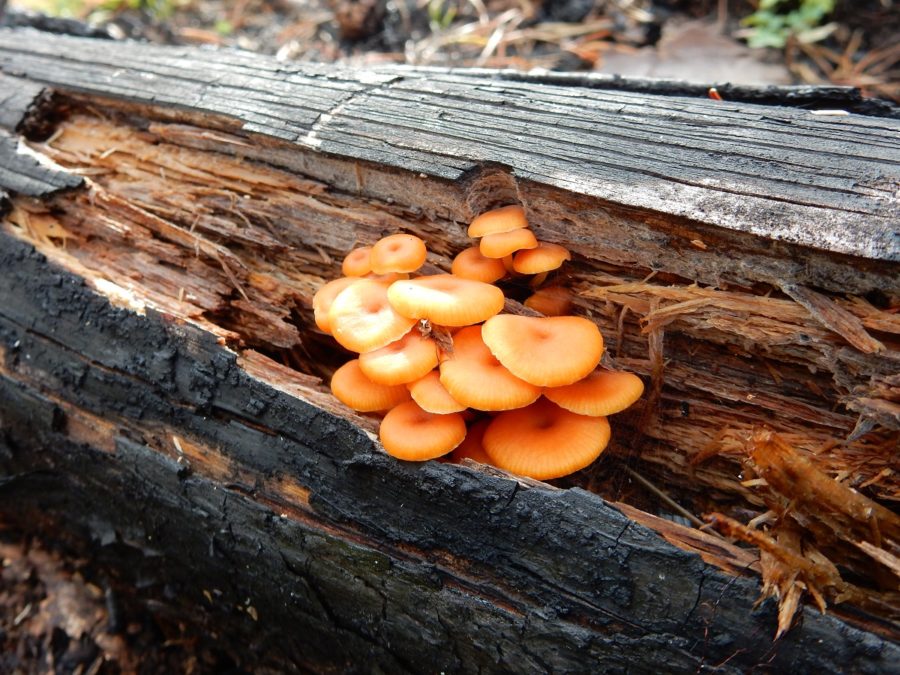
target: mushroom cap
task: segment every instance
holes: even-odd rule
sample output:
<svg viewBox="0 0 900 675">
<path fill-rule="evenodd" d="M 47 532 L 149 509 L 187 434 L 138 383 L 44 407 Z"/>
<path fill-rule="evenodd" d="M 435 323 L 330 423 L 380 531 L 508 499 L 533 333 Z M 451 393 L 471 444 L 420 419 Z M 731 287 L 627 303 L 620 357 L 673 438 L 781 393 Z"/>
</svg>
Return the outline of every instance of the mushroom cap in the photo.
<svg viewBox="0 0 900 675">
<path fill-rule="evenodd" d="M 332 334 L 341 345 L 352 351 L 362 353 L 379 349 L 404 336 L 415 324 L 415 320 L 402 316 L 395 311 L 388 300 L 386 284 L 367 279 L 359 279 L 353 284 L 347 287 L 334 298 L 329 311 L 328 319 Z"/>
<path fill-rule="evenodd" d="M 527 227 L 528 223 L 523 208 L 518 205 L 508 205 L 481 214 L 474 219 L 469 226 L 467 232 L 468 236 L 472 238 L 479 238 L 489 234 L 506 232 Z"/>
<path fill-rule="evenodd" d="M 495 286 L 483 282 L 460 278 L 446 273 L 393 283 L 388 290 L 388 298 L 398 313 L 411 319 L 427 319 L 436 324 L 443 326 L 464 326 L 481 322 L 501 311 L 504 305 L 505 299 L 502 291 Z"/>
<path fill-rule="evenodd" d="M 523 304 L 527 307 L 541 313 L 546 316 L 562 316 L 568 314 L 573 304 L 573 294 L 568 288 L 561 286 L 550 286 L 540 289 L 526 299 Z"/>
<path fill-rule="evenodd" d="M 427 256 L 427 250 L 424 241 L 414 235 L 401 233 L 388 236 L 381 239 L 372 247 L 371 256 L 371 263 L 372 271 L 377 274 L 384 274 L 392 272 L 411 273 L 419 269 L 425 261 Z"/>
<path fill-rule="evenodd" d="M 315 322 L 319 329 L 328 334 L 331 334 L 329 315 L 330 308 L 336 296 L 352 284 L 360 280 L 354 277 L 342 277 L 326 283 L 315 294 L 312 301 Z"/>
<path fill-rule="evenodd" d="M 470 459 L 479 463 L 493 465 L 493 463 L 485 451 L 483 445 L 483 437 L 486 430 L 492 419 L 489 418 L 478 421 L 469 428 L 465 440 L 452 452 L 452 461 L 459 462 L 465 459 Z"/>
<path fill-rule="evenodd" d="M 563 409 L 542 397 L 536 402 L 524 408 L 501 413 L 495 417 L 486 430 L 483 440 L 484 449 L 495 465 L 513 473 L 541 480 L 556 478 L 570 474 L 592 463 L 606 447 L 610 438 L 610 427 L 606 418 L 582 416 Z"/>
<path fill-rule="evenodd" d="M 372 271 L 371 264 L 371 246 L 365 246 L 353 250 L 345 256 L 342 265 L 342 273 L 347 277 L 362 277 L 367 275 Z"/>
<path fill-rule="evenodd" d="M 597 326 L 586 318 L 572 316 L 552 317 L 530 317 L 505 314 L 492 317 L 482 326 L 482 338 L 496 359 L 518 377 L 534 385 L 544 387 L 557 387 L 573 383 L 587 376 L 598 364 L 603 351 L 603 339 Z"/>
<path fill-rule="evenodd" d="M 518 251 L 515 255 L 513 262 L 514 270 L 521 274 L 538 274 L 551 271 L 560 267 L 564 261 L 571 260 L 571 254 L 565 247 L 552 243 L 540 242 L 536 248 Z"/>
<path fill-rule="evenodd" d="M 480 252 L 486 257 L 499 259 L 523 249 L 534 249 L 540 244 L 531 230 L 526 228 L 515 230 L 486 235 L 481 240 L 479 246 Z"/>
<path fill-rule="evenodd" d="M 466 406 L 479 410 L 490 411 L 509 410 L 530 404 L 540 396 L 541 389 L 518 378 L 499 363 L 482 340 L 482 326 L 473 326 L 462 329 L 453 335 L 453 352 L 442 361 L 440 367 L 440 381 L 453 398 Z"/>
<path fill-rule="evenodd" d="M 488 258 L 482 255 L 478 246 L 473 246 L 462 251 L 454 258 L 451 269 L 452 274 L 459 277 L 489 283 L 493 283 L 506 275 L 506 269 L 502 261 L 492 258 Z"/>
<path fill-rule="evenodd" d="M 463 416 L 459 413 L 438 415 L 425 411 L 413 401 L 407 401 L 390 410 L 381 422 L 379 434 L 383 446 L 390 455 L 400 459 L 412 461 L 422 461 L 439 457 L 450 452 L 464 440 L 466 433 L 466 428 Z"/>
<path fill-rule="evenodd" d="M 438 365 L 438 350 L 435 341 L 422 335 L 419 330 L 413 329 L 401 338 L 379 349 L 361 354 L 359 359 L 362 372 L 374 382 L 386 385 L 406 384 L 419 379 Z"/>
<path fill-rule="evenodd" d="M 455 400 L 441 383 L 438 370 L 432 370 L 423 377 L 407 385 L 413 400 L 425 411 L 437 414 L 448 414 L 465 410 L 466 406 Z"/>
<path fill-rule="evenodd" d="M 409 393 L 405 386 L 388 386 L 375 383 L 368 379 L 360 368 L 358 359 L 354 359 L 346 363 L 333 373 L 331 384 L 331 390 L 335 397 L 350 408 L 362 412 L 371 412 L 387 410 L 401 403 L 409 400 Z"/>
<path fill-rule="evenodd" d="M 583 379 L 569 385 L 544 389 L 544 396 L 561 407 L 577 414 L 591 416 L 607 416 L 626 409 L 639 399 L 644 390 L 644 384 L 637 375 L 628 372 L 596 370 Z"/>
</svg>

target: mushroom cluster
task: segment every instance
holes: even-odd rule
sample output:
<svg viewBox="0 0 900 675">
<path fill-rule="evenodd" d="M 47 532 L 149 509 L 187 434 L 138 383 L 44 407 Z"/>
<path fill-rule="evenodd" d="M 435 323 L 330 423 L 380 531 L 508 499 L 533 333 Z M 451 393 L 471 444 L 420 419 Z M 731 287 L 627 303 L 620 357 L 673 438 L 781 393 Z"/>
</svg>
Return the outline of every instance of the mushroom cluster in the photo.
<svg viewBox="0 0 900 675">
<path fill-rule="evenodd" d="M 637 375 L 600 368 L 604 340 L 593 321 L 568 314 L 572 296 L 562 285 L 540 288 L 524 303 L 544 316 L 525 316 L 503 313 L 506 297 L 496 282 L 510 276 L 533 275 L 532 287 L 540 286 L 549 274 L 572 256 L 563 246 L 539 242 L 528 226 L 523 208 L 513 205 L 481 214 L 469 225 L 468 234 L 480 242 L 456 255 L 449 274 L 415 275 L 428 256 L 425 243 L 413 234 L 396 234 L 383 238 L 373 246 L 354 249 L 342 262 L 343 277 L 325 284 L 312 299 L 316 325 L 344 347 L 360 355 L 335 371 L 330 385 L 336 398 L 359 412 L 386 412 L 380 426 L 380 439 L 387 453 L 403 460 L 422 461 L 453 453 L 456 459 L 467 457 L 537 480 L 564 476 L 591 464 L 605 448 L 611 435 L 607 416 L 627 408 L 643 394 L 643 383 Z"/>
</svg>

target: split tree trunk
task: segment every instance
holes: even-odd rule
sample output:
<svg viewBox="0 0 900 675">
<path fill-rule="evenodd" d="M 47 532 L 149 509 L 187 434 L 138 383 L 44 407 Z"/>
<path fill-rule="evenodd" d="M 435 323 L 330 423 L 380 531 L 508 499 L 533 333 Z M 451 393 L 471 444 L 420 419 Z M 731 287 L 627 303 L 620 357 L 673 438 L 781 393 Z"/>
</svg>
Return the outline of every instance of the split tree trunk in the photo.
<svg viewBox="0 0 900 675">
<path fill-rule="evenodd" d="M 710 665 L 737 672 L 764 663 L 775 668 L 882 671 L 900 659 L 894 609 L 897 516 L 876 503 L 861 535 L 852 514 L 775 480 L 745 482 L 741 470 L 764 472 L 763 459 L 745 440 L 764 423 L 790 442 L 792 463 L 844 491 L 852 484 L 883 504 L 897 498 L 898 360 L 897 121 L 884 117 L 814 115 L 805 110 L 606 90 L 600 81 L 541 83 L 498 74 L 392 69 L 358 73 L 321 66 L 287 66 L 259 56 L 0 32 L 0 188 L 7 196 L 0 240 L 0 443 L 4 517 L 81 552 L 104 546 L 124 597 L 147 600 L 226 637 L 241 665 L 394 672 L 691 670 Z M 379 451 L 372 421 L 343 411 L 319 381 L 342 359 L 310 321 L 310 297 L 352 246 L 400 229 L 424 236 L 437 269 L 468 244 L 462 224 L 493 205 L 522 202 L 540 239 L 567 244 L 577 257 L 563 278 L 607 336 L 609 363 L 647 375 L 649 396 L 640 409 L 613 421 L 616 441 L 598 465 L 553 488 L 474 466 L 398 463 Z M 851 607 L 801 611 L 802 621 L 775 643 L 775 606 L 754 607 L 761 589 L 753 568 L 766 574 L 788 561 L 787 533 L 851 570 L 871 568 L 878 583 L 829 577 L 811 562 L 798 579 L 855 601 Z M 769 558 L 642 511 L 671 509 L 622 474 L 647 478 L 693 510 L 779 517 Z M 850 533 L 826 537 L 829 522 Z M 600 497 L 632 501 L 615 508 Z"/>
</svg>

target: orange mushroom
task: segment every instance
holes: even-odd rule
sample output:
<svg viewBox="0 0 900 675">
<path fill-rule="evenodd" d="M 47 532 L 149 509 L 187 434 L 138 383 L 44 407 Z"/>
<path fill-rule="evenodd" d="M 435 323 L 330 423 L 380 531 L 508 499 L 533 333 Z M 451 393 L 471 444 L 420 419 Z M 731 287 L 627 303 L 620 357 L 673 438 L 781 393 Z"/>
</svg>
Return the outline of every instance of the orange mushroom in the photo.
<svg viewBox="0 0 900 675">
<path fill-rule="evenodd" d="M 483 419 L 471 426 L 468 431 L 465 440 L 453 451 L 451 459 L 456 462 L 460 462 L 464 459 L 470 459 L 479 463 L 493 465 L 493 463 L 485 451 L 483 445 L 483 437 L 486 430 L 492 419 Z"/>
<path fill-rule="evenodd" d="M 367 275 L 372 271 L 371 264 L 371 246 L 366 246 L 352 250 L 344 259 L 342 265 L 342 272 L 347 277 L 362 277 Z"/>
<path fill-rule="evenodd" d="M 392 306 L 403 316 L 413 319 L 425 319 L 442 326 L 465 326 L 480 322 L 500 312 L 506 302 L 503 292 L 495 286 L 483 282 L 460 278 L 447 274 L 441 274 L 404 281 L 397 281 L 390 286 L 387 293 Z"/>
<path fill-rule="evenodd" d="M 409 400 L 410 396 L 405 386 L 387 386 L 375 383 L 368 379 L 359 367 L 359 361 L 355 359 L 341 366 L 332 376 L 331 389 L 336 398 L 352 409 L 361 412 L 373 412 L 387 410 L 401 403 Z"/>
<path fill-rule="evenodd" d="M 595 370 L 585 378 L 570 385 L 547 388 L 544 392 L 545 397 L 565 409 L 581 415 L 594 416 L 607 416 L 626 409 L 639 399 L 645 389 L 641 379 L 633 373 L 603 370 Z"/>
<path fill-rule="evenodd" d="M 427 412 L 413 401 L 407 401 L 390 410 L 381 423 L 379 433 L 382 444 L 389 454 L 400 459 L 412 461 L 423 461 L 439 457 L 450 452 L 464 440 L 466 433 L 466 428 L 463 416 L 459 413 L 440 415 Z"/>
<path fill-rule="evenodd" d="M 501 413 L 495 417 L 486 430 L 483 440 L 484 449 L 495 465 L 513 473 L 541 480 L 556 478 L 570 474 L 592 463 L 606 447 L 610 438 L 610 427 L 606 418 L 582 416 L 563 409 L 542 397 L 536 402 L 524 408 Z"/>
<path fill-rule="evenodd" d="M 573 383 L 587 376 L 598 364 L 603 351 L 603 340 L 599 330 L 594 323 L 584 318 L 571 316 L 555 317 L 530 317 L 505 314 L 492 317 L 482 327 L 482 338 L 496 359 L 516 376 L 534 385 L 544 387 L 557 387 Z"/>
<path fill-rule="evenodd" d="M 462 278 L 475 280 L 487 283 L 493 283 L 506 275 L 506 268 L 502 261 L 492 258 L 488 258 L 482 255 L 478 246 L 473 246 L 462 251 L 454 258 L 451 269 L 452 274 Z"/>
<path fill-rule="evenodd" d="M 473 326 L 462 329 L 453 335 L 453 351 L 440 365 L 440 381 L 453 398 L 466 406 L 479 410 L 491 411 L 508 410 L 528 405 L 540 396 L 541 389 L 518 378 L 500 364 L 482 340 L 482 326 Z"/>
<path fill-rule="evenodd" d="M 568 314 L 572 307 L 573 303 L 573 293 L 568 289 L 561 286 L 549 286 L 538 290 L 524 301 L 524 305 L 529 308 L 539 312 L 546 316 L 562 316 Z"/>
<path fill-rule="evenodd" d="M 435 341 L 422 335 L 419 330 L 413 329 L 400 339 L 374 351 L 361 354 L 359 358 L 361 368 L 364 374 L 374 382 L 387 385 L 407 384 L 421 378 L 438 365 L 438 350 Z"/>
<path fill-rule="evenodd" d="M 538 275 L 547 273 L 560 267 L 564 261 L 571 260 L 571 253 L 564 247 L 553 243 L 540 242 L 536 248 L 521 250 L 516 253 L 513 262 L 513 269 L 520 274 Z"/>
<path fill-rule="evenodd" d="M 518 205 L 509 205 L 480 214 L 470 224 L 467 231 L 469 237 L 478 238 L 491 234 L 511 231 L 527 227 L 528 223 L 523 208 Z"/>
<path fill-rule="evenodd" d="M 404 336 L 415 324 L 415 320 L 402 316 L 395 311 L 388 300 L 386 284 L 367 279 L 360 279 L 339 293 L 334 299 L 329 310 L 328 319 L 333 336 L 343 346 L 352 351 L 362 353 L 379 349 Z"/>
<path fill-rule="evenodd" d="M 422 409 L 435 414 L 446 414 L 464 411 L 467 407 L 454 399 L 440 381 L 439 371 L 433 370 L 420 379 L 407 385 L 412 398 Z"/>
<path fill-rule="evenodd" d="M 314 313 L 314 318 L 319 329 L 326 333 L 331 334 L 329 316 L 330 308 L 335 298 L 339 294 L 349 286 L 360 279 L 352 277 L 342 277 L 327 283 L 318 290 L 314 296 L 312 302 Z"/>
<path fill-rule="evenodd" d="M 371 260 L 372 271 L 377 274 L 384 274 L 394 272 L 407 273 L 416 272 L 424 263 L 427 256 L 427 249 L 422 239 L 411 234 L 395 234 L 383 238 L 372 247 Z"/>
<path fill-rule="evenodd" d="M 539 243 L 531 230 L 526 228 L 486 235 L 480 240 L 479 249 L 484 257 L 500 259 L 522 249 L 532 249 L 538 247 Z"/>
</svg>

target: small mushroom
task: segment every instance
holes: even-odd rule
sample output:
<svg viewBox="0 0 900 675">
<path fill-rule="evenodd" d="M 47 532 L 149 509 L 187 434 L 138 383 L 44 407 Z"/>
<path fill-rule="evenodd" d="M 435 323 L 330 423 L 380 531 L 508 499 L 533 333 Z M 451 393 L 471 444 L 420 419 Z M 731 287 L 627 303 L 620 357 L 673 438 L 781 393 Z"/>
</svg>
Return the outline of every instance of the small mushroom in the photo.
<svg viewBox="0 0 900 675">
<path fill-rule="evenodd" d="M 482 326 L 471 326 L 458 331 L 453 337 L 453 352 L 440 363 L 440 381 L 453 398 L 466 406 L 477 410 L 492 411 L 509 410 L 527 405 L 540 397 L 541 389 L 518 378 L 498 362 L 482 339 Z"/>
<path fill-rule="evenodd" d="M 399 281 L 392 284 L 387 292 L 390 302 L 399 314 L 412 319 L 426 319 L 439 326 L 465 326 L 480 322 L 500 312 L 506 302 L 503 292 L 495 286 L 483 282 L 460 278 L 449 274 L 441 274 L 404 281 Z"/>
<path fill-rule="evenodd" d="M 332 334 L 341 345 L 352 351 L 363 353 L 379 349 L 404 336 L 416 324 L 415 320 L 402 316 L 395 311 L 388 300 L 386 284 L 367 279 L 360 279 L 339 293 L 334 299 L 329 310 L 328 319 Z"/>
<path fill-rule="evenodd" d="M 513 473 L 541 480 L 545 480 L 565 476 L 589 465 L 598 457 L 608 444 L 610 437 L 610 427 L 606 418 L 582 416 L 563 409 L 546 399 L 542 398 L 527 407 L 498 414 L 487 428 L 483 440 L 484 449 L 495 465 Z"/>
<path fill-rule="evenodd" d="M 360 368 L 358 359 L 354 359 L 341 366 L 332 376 L 331 389 L 336 398 L 352 409 L 361 412 L 374 412 L 388 410 L 410 399 L 409 393 L 405 386 L 389 386 L 378 384 L 367 378 Z"/>
<path fill-rule="evenodd" d="M 526 228 L 487 235 L 480 240 L 479 250 L 485 257 L 501 259 L 520 250 L 536 248 L 539 243 L 531 230 Z"/>
<path fill-rule="evenodd" d="M 493 463 L 485 451 L 483 445 L 483 436 L 488 426 L 492 420 L 490 418 L 480 420 L 471 426 L 468 431 L 465 440 L 453 451 L 451 459 L 455 462 L 460 462 L 464 459 L 470 459 L 479 463 L 493 465 Z"/>
<path fill-rule="evenodd" d="M 538 290 L 524 301 L 524 305 L 529 308 L 539 312 L 546 316 L 562 316 L 568 314 L 571 310 L 573 303 L 573 293 L 568 289 L 561 286 L 549 286 Z"/>
<path fill-rule="evenodd" d="M 439 370 L 432 370 L 423 377 L 407 385 L 412 398 L 422 409 L 435 414 L 446 414 L 465 411 L 466 406 L 455 400 L 440 382 Z"/>
<path fill-rule="evenodd" d="M 435 341 L 422 335 L 420 331 L 414 328 L 401 338 L 379 349 L 361 354 L 359 358 L 361 368 L 364 374 L 374 382 L 387 385 L 396 385 L 405 384 L 418 380 L 438 365 L 438 350 Z"/>
<path fill-rule="evenodd" d="M 644 385 L 641 379 L 632 373 L 597 369 L 585 378 L 567 386 L 546 388 L 544 392 L 545 397 L 565 409 L 581 415 L 594 416 L 606 416 L 625 410 L 640 398 L 644 390 Z"/>
<path fill-rule="evenodd" d="M 381 239 L 372 247 L 371 256 L 371 263 L 372 271 L 376 274 L 385 274 L 393 272 L 412 273 L 419 269 L 425 262 L 427 255 L 427 249 L 422 239 L 411 234 L 394 234 Z"/>
<path fill-rule="evenodd" d="M 506 276 L 506 268 L 502 261 L 492 258 L 488 258 L 482 255 L 478 246 L 473 246 L 462 251 L 454 258 L 451 269 L 452 274 L 459 277 L 488 283 L 492 283 Z"/>
<path fill-rule="evenodd" d="M 492 317 L 484 323 L 481 334 L 485 343 L 498 361 L 516 376 L 534 385 L 542 387 L 557 387 L 573 383 L 587 376 L 598 364 L 603 352 L 603 339 L 596 325 L 585 318 L 572 316 L 554 317 L 530 317 L 505 314 Z"/>
<path fill-rule="evenodd" d="M 407 401 L 390 410 L 382 421 L 379 430 L 381 442 L 388 454 L 403 460 L 420 461 L 437 458 L 450 452 L 464 440 L 466 433 L 465 421 L 460 413 L 441 415 L 430 413 L 424 410 L 414 401 Z"/>
<path fill-rule="evenodd" d="M 565 247 L 552 243 L 540 242 L 536 248 L 521 250 L 514 255 L 513 266 L 515 271 L 521 274 L 538 274 L 548 272 L 559 268 L 564 261 L 571 260 L 571 254 Z"/>
<path fill-rule="evenodd" d="M 490 234 L 506 232 L 527 227 L 528 223 L 523 208 L 518 205 L 509 205 L 480 214 L 470 224 L 467 231 L 468 236 L 472 238 L 479 238 Z"/>
<path fill-rule="evenodd" d="M 371 256 L 372 246 L 366 246 L 355 249 L 346 255 L 342 263 L 342 273 L 347 277 L 363 277 L 371 273 Z"/>
</svg>

